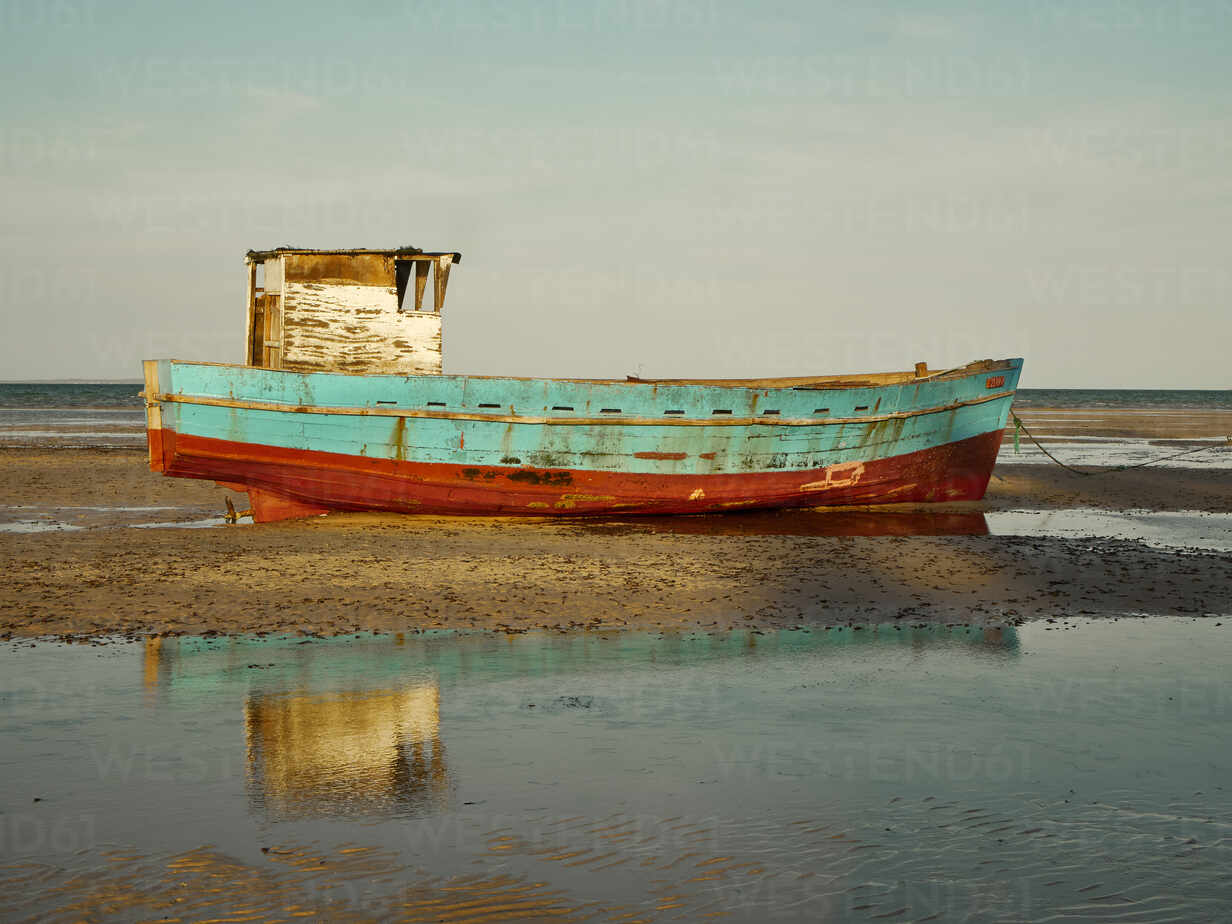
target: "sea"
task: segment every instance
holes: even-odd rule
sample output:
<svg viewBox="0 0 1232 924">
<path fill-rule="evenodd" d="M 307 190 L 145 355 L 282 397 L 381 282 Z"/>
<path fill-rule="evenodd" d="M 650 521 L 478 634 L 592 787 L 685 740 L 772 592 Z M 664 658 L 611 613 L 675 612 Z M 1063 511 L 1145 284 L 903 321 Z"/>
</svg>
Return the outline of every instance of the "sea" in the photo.
<svg viewBox="0 0 1232 924">
<path fill-rule="evenodd" d="M 1189 389 L 1118 389 L 1018 389 L 1014 404 L 1015 409 L 1045 408 L 1066 409 L 1114 409 L 1219 410 L 1232 410 L 1232 389 L 1193 390 Z"/>
<path fill-rule="evenodd" d="M 1024 389 L 1017 391 L 1015 408 L 1066 408 L 1216 410 L 1232 410 L 1232 388 L 1203 390 L 1183 389 Z M 123 382 L 0 382 L 0 411 L 45 409 L 94 410 L 142 409 L 142 382 L 134 380 Z"/>
<path fill-rule="evenodd" d="M 96 383 L 0 383 L 0 447 L 67 448 L 139 448 L 145 441 L 145 417 L 141 382 Z"/>
</svg>

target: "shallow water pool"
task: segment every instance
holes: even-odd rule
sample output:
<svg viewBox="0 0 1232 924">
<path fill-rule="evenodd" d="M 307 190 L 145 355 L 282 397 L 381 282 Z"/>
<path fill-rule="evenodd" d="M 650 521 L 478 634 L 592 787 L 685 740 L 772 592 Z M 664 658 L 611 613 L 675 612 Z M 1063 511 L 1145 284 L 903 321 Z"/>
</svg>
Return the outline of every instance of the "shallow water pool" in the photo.
<svg viewBox="0 0 1232 924">
<path fill-rule="evenodd" d="M 0 917 L 80 917 L 84 908 L 125 920 L 175 913 L 181 917 L 324 915 L 357 919 L 462 920 L 475 916 L 690 920 L 719 912 L 730 919 L 924 920 L 1215 919 L 1232 906 L 1232 738 L 1232 626 L 1211 621 L 1149 618 L 1003 628 L 877 626 L 775 633 L 464 636 L 445 633 L 328 639 L 155 639 L 138 644 L 13 646 L 0 655 Z"/>
</svg>

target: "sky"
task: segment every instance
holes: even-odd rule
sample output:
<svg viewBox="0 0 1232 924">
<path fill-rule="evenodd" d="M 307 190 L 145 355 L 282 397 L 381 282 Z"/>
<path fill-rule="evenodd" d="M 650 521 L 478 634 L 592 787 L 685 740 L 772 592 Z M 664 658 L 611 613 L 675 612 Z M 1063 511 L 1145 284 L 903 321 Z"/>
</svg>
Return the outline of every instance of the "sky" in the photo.
<svg viewBox="0 0 1232 924">
<path fill-rule="evenodd" d="M 1025 387 L 1231 387 L 1232 0 L 952 3 L 515 0 L 472 2 L 119 3 L 100 0 L 6 0 L 0 7 L 0 234 L 0 379 L 139 378 L 142 358 L 243 361 L 245 251 L 287 245 L 321 248 L 414 246 L 463 252 L 445 310 L 445 369 L 453 373 L 607 377 L 726 377 L 884 371 L 1023 356 Z"/>
</svg>

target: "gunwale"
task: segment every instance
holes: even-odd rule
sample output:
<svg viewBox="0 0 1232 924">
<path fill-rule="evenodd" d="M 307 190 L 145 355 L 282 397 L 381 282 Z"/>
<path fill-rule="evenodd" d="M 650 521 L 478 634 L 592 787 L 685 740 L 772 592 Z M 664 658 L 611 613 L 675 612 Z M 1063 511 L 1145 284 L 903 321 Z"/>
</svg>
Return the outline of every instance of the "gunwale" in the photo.
<svg viewBox="0 0 1232 924">
<path fill-rule="evenodd" d="M 897 372 L 789 377 L 709 379 L 650 379 L 628 376 L 623 379 L 524 376 L 451 373 L 431 377 L 463 378 L 475 380 L 639 386 L 698 386 L 749 389 L 788 389 L 833 390 L 868 388 L 907 384 L 919 384 L 958 379 L 979 372 L 1012 371 L 1014 360 L 985 360 L 971 362 L 962 366 L 918 376 L 913 371 Z M 167 359 L 170 364 L 249 369 L 255 368 L 246 364 Z M 326 374 L 361 378 L 373 378 L 373 373 L 331 370 Z M 382 373 L 389 377 L 414 378 L 419 376 Z"/>
</svg>

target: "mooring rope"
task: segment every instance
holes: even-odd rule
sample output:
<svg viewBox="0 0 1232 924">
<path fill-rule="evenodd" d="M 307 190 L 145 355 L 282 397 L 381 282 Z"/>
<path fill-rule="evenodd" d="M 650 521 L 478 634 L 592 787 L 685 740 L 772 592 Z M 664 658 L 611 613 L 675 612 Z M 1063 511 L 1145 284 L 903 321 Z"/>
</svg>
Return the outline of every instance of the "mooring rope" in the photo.
<svg viewBox="0 0 1232 924">
<path fill-rule="evenodd" d="M 1148 466 L 1160 462 L 1209 450 L 1221 448 L 1218 444 L 1204 446 L 1160 457 L 1143 462 L 1100 469 L 1095 471 L 1085 471 L 1074 467 L 1057 458 L 1039 442 L 1016 414 L 1011 411 L 1011 416 L 1015 423 L 1017 429 L 1022 431 L 1040 450 L 1049 459 L 1063 468 L 1082 476 L 1092 476 L 1128 470 Z"/>
</svg>

